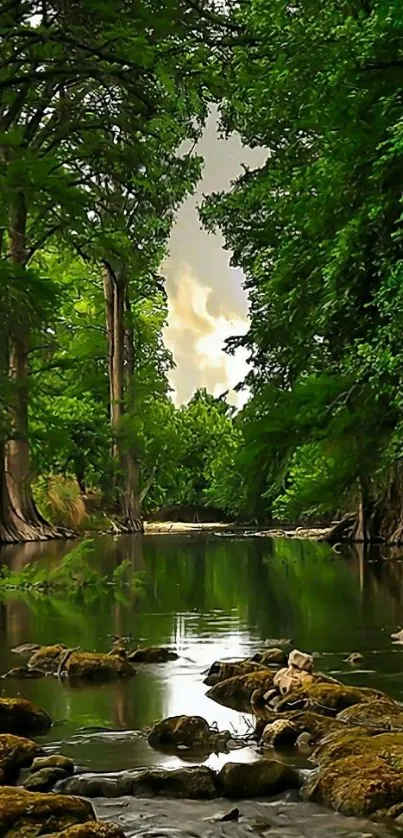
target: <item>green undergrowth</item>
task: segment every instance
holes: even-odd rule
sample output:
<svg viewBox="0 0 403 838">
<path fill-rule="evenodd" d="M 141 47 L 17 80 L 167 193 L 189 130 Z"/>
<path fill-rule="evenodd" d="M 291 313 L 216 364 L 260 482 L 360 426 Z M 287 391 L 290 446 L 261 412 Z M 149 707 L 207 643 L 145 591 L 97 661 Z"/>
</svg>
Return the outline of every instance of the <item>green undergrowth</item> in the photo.
<svg viewBox="0 0 403 838">
<path fill-rule="evenodd" d="M 123 598 L 125 593 L 138 594 L 142 592 L 144 587 L 144 575 L 141 571 L 133 572 L 130 561 L 126 560 L 116 567 L 111 574 L 104 575 L 91 565 L 89 559 L 93 556 L 94 548 L 93 540 L 87 539 L 72 549 L 56 567 L 45 566 L 39 562 L 31 562 L 17 571 L 10 570 L 6 565 L 0 566 L 0 596 L 9 592 L 34 593 L 40 595 L 49 595 L 65 593 L 71 596 L 79 596 L 89 592 L 93 595 L 100 595 L 112 590 L 117 598 Z"/>
</svg>

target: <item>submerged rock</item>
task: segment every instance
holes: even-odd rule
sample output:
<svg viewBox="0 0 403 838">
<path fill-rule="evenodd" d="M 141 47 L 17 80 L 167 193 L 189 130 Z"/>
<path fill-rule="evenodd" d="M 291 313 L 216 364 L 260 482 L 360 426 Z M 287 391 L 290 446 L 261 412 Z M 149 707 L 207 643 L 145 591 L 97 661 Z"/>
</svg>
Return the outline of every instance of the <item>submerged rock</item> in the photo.
<svg viewBox="0 0 403 838">
<path fill-rule="evenodd" d="M 64 829 L 75 824 L 87 822 L 96 819 L 90 802 L 82 799 L 61 795 L 33 793 L 24 789 L 12 787 L 0 787 L 0 835 L 5 838 L 9 835 L 14 837 L 33 836 L 41 834 L 59 833 Z"/>
<path fill-rule="evenodd" d="M 177 747 L 182 745 L 189 747 L 200 745 L 207 745 L 210 738 L 210 729 L 206 720 L 199 716 L 190 716 L 182 715 L 165 719 L 155 724 L 149 734 L 148 739 L 149 744 L 153 747 L 168 745 Z"/>
<path fill-rule="evenodd" d="M 31 765 L 33 761 L 40 749 L 37 744 L 28 739 L 8 734 L 4 734 L 0 736 L 0 768 L 1 776 L 0 783 L 12 783 L 17 780 L 20 769 Z"/>
<path fill-rule="evenodd" d="M 300 775 L 291 767 L 275 760 L 262 759 L 252 763 L 226 763 L 220 771 L 217 778 L 218 786 L 223 796 L 238 799 L 265 796 L 271 796 L 289 789 L 298 789 L 301 785 Z"/>
<path fill-rule="evenodd" d="M 51 726 L 51 719 L 45 711 L 37 707 L 28 700 L 20 698 L 0 698 L 0 733 L 19 733 L 24 734 L 44 731 Z"/>
<path fill-rule="evenodd" d="M 64 793 L 84 796 L 92 798 L 99 797 L 116 797 L 130 795 L 140 797 L 150 797 L 159 796 L 195 799 L 210 799 L 218 796 L 215 783 L 216 777 L 212 770 L 203 765 L 172 770 L 166 769 L 147 769 L 136 771 L 127 771 L 105 776 L 90 774 L 76 775 L 60 783 L 58 789 Z"/>
<path fill-rule="evenodd" d="M 128 660 L 132 662 L 145 663 L 161 663 L 173 660 L 177 660 L 179 656 L 176 652 L 164 647 L 155 647 L 151 646 L 149 647 L 140 647 L 128 654 Z"/>
<path fill-rule="evenodd" d="M 266 666 L 258 661 L 256 655 L 256 660 L 250 659 L 233 662 L 221 661 L 215 661 L 210 667 L 203 683 L 209 686 L 214 686 L 219 683 L 235 677 L 260 672 Z"/>
<path fill-rule="evenodd" d="M 258 689 L 263 694 L 273 687 L 274 672 L 271 672 L 267 669 L 262 669 L 256 672 L 240 676 L 237 676 L 218 683 L 207 691 L 206 695 L 210 698 L 218 703 L 238 711 L 251 712 L 251 698 L 253 693 Z"/>
</svg>

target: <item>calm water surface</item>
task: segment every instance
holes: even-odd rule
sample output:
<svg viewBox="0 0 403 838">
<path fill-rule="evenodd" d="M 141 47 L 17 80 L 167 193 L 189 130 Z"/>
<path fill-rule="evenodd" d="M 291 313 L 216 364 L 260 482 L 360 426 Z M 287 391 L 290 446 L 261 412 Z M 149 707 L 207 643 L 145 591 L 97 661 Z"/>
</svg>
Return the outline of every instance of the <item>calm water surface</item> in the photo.
<svg viewBox="0 0 403 838">
<path fill-rule="evenodd" d="M 134 644 L 166 644 L 179 653 L 180 660 L 161 665 L 138 665 L 138 675 L 129 681 L 101 686 L 73 687 L 53 679 L 21 682 L 3 681 L 0 688 L 2 695 L 24 695 L 45 708 L 56 722 L 42 742 L 49 748 L 72 756 L 79 765 L 103 772 L 154 764 L 172 767 L 185 764 L 185 758 L 163 754 L 149 748 L 141 730 L 159 718 L 182 713 L 199 714 L 225 728 L 244 733 L 249 719 L 206 698 L 202 672 L 216 659 L 246 656 L 260 648 L 264 639 L 290 637 L 298 648 L 321 653 L 320 668 L 348 683 L 375 686 L 403 701 L 403 647 L 391 644 L 390 633 L 403 623 L 403 561 L 373 555 L 365 559 L 358 549 L 340 557 L 325 545 L 300 541 L 204 536 L 151 535 L 144 537 L 102 537 L 95 540 L 94 565 L 109 572 L 123 560 L 129 559 L 134 571 L 142 571 L 144 582 L 142 594 L 114 595 L 111 591 L 95 601 L 64 597 L 53 598 L 19 596 L 0 600 L 0 672 L 5 671 L 20 662 L 9 650 L 22 642 L 59 643 L 105 652 L 111 646 L 110 634 L 131 635 Z M 29 560 L 56 564 L 72 545 L 46 544 L 2 548 L 0 560 L 17 569 Z M 343 660 L 354 650 L 365 655 L 361 668 L 353 668 Z M 249 748 L 231 753 L 230 759 L 248 761 L 257 757 Z M 215 768 L 230 757 L 212 755 L 204 761 Z M 328 828 L 334 832 L 331 819 L 339 816 L 326 814 Z"/>
</svg>

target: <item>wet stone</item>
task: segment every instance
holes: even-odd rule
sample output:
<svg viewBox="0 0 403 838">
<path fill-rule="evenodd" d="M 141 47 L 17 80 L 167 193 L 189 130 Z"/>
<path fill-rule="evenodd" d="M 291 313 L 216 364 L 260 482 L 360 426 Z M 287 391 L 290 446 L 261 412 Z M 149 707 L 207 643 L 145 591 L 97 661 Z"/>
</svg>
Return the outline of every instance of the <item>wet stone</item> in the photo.
<svg viewBox="0 0 403 838">
<path fill-rule="evenodd" d="M 164 647 L 154 647 L 140 647 L 128 654 L 128 660 L 132 662 L 143 663 L 163 663 L 169 661 L 177 660 L 180 656 L 174 651 Z"/>
<path fill-rule="evenodd" d="M 0 698 L 0 733 L 5 733 L 28 734 L 44 731 L 51 726 L 51 719 L 45 711 L 37 707 L 29 701 L 21 698 Z"/>
<path fill-rule="evenodd" d="M 22 785 L 26 790 L 44 792 L 51 791 L 58 781 L 65 779 L 68 776 L 66 771 L 62 768 L 58 767 L 47 767 L 36 771 L 24 779 Z"/>
<path fill-rule="evenodd" d="M 74 772 L 74 761 L 68 757 L 63 755 L 53 754 L 52 755 L 35 757 L 31 767 L 31 773 L 47 768 L 52 768 L 54 767 L 63 769 L 67 775 L 72 775 Z"/>
<path fill-rule="evenodd" d="M 0 835 L 5 838 L 33 838 L 38 835 L 45 834 L 57 833 L 69 826 L 90 821 L 95 818 L 91 802 L 81 799 L 62 795 L 34 793 L 21 788 L 9 787 L 1 787 L 0 792 Z"/>
<path fill-rule="evenodd" d="M 252 763 L 226 763 L 219 773 L 217 779 L 219 787 L 223 796 L 237 799 L 270 796 L 277 794 L 288 789 L 300 788 L 301 784 L 300 774 L 291 767 L 275 760 L 262 759 Z"/>
</svg>

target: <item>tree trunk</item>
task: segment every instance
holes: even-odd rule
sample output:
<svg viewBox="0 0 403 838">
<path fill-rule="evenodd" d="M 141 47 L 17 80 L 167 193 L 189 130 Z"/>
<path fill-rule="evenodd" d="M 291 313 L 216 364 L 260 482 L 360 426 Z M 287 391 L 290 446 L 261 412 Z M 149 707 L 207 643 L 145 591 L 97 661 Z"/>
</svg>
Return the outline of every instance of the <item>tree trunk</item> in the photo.
<svg viewBox="0 0 403 838">
<path fill-rule="evenodd" d="M 2 446 L 0 467 L 2 471 L 0 478 L 2 483 L 1 495 L 0 541 L 34 541 L 62 537 L 69 534 L 50 526 L 42 517 L 36 507 L 32 496 L 28 426 L 28 357 L 29 337 L 27 324 L 16 326 L 14 333 L 9 338 L 9 378 L 12 385 L 12 395 L 9 407 L 10 438 Z M 26 262 L 26 208 L 23 194 L 19 193 L 10 215 L 9 235 L 10 243 L 10 261 L 17 271 L 24 271 Z"/>
<path fill-rule="evenodd" d="M 119 503 L 122 515 L 122 530 L 128 532 L 142 532 L 140 489 L 139 480 L 139 467 L 133 452 L 125 446 L 121 439 L 121 421 L 124 414 L 125 398 L 125 387 L 131 379 L 132 367 L 132 346 L 128 353 L 128 335 L 125 329 L 125 310 L 127 298 L 126 282 L 119 278 L 106 266 L 104 270 L 104 292 L 106 311 L 106 320 L 108 340 L 108 360 L 110 403 L 110 419 L 113 437 L 112 455 L 119 466 L 121 474 L 118 487 Z"/>
</svg>

